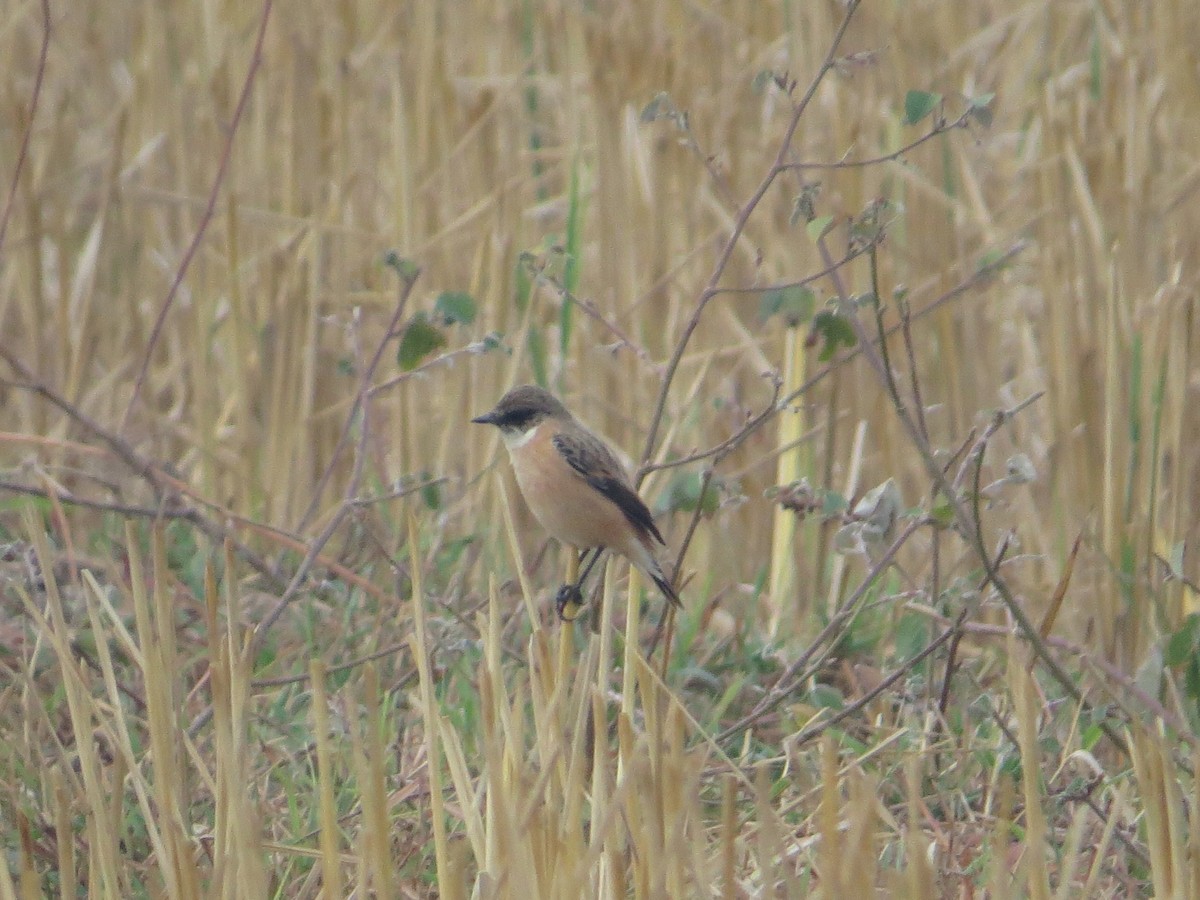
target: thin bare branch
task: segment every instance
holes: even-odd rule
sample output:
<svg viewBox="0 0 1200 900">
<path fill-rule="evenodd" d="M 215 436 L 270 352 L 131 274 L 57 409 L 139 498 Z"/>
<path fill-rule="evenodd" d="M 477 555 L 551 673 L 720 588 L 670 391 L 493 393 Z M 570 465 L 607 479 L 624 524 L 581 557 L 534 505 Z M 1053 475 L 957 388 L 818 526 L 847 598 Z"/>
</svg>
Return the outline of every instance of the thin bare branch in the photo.
<svg viewBox="0 0 1200 900">
<path fill-rule="evenodd" d="M 232 154 L 233 143 L 248 102 L 255 75 L 261 63 L 264 40 L 274 0 L 264 0 L 258 31 L 246 77 L 227 133 L 225 145 L 201 220 L 181 260 L 167 295 L 160 308 L 146 347 L 130 399 L 117 430 L 118 435 L 124 432 L 131 414 L 139 399 L 154 351 L 160 338 L 165 322 L 188 270 L 211 221 Z"/>
<path fill-rule="evenodd" d="M 720 281 L 753 213 L 777 178 L 787 167 L 786 159 L 799 124 L 810 103 L 827 74 L 833 69 L 838 50 L 861 0 L 849 0 L 845 14 L 834 35 L 824 59 L 794 111 L 780 143 L 774 162 L 754 192 L 738 212 L 729 236 L 721 250 L 708 280 L 668 362 L 650 422 L 639 464 L 644 465 L 653 457 L 669 394 L 677 370 L 692 336 L 697 328 L 708 304 L 717 294 Z"/>
<path fill-rule="evenodd" d="M 3 213 L 0 217 L 0 253 L 2 253 L 20 179 L 28 153 L 34 122 L 40 101 L 41 91 L 45 73 L 51 32 L 51 21 L 49 0 L 42 0 L 41 5 L 43 25 L 42 30 L 42 41 L 27 118 Z"/>
<path fill-rule="evenodd" d="M 862 160 L 843 160 L 835 162 L 800 162 L 787 164 L 785 168 L 791 170 L 812 170 L 816 169 L 833 170 L 874 166 L 894 161 L 936 137 L 951 131 L 967 126 L 974 114 L 974 110 L 968 110 L 952 121 L 937 122 L 929 132 L 898 149 L 887 154 Z"/>
</svg>

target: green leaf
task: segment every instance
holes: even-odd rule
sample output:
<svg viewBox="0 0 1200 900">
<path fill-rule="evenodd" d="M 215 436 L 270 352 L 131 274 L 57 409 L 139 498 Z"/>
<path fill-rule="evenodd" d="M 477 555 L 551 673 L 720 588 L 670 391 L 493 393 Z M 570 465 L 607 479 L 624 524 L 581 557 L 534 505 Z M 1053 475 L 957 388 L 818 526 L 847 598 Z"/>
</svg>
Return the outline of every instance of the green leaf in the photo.
<svg viewBox="0 0 1200 900">
<path fill-rule="evenodd" d="M 415 315 L 406 328 L 400 342 L 397 354 L 397 361 L 402 371 L 409 371 L 417 367 L 423 359 L 447 343 L 444 333 L 431 323 L 426 314 L 422 312 Z"/>
<path fill-rule="evenodd" d="M 422 486 L 419 492 L 422 500 L 427 508 L 432 511 L 437 511 L 441 509 L 442 505 L 442 498 L 441 483 L 435 479 L 429 479 L 428 473 L 422 473 L 422 477 L 428 479 Z"/>
<path fill-rule="evenodd" d="M 990 105 L 995 96 L 995 93 L 987 93 L 971 99 L 968 105 L 967 112 L 974 120 L 984 127 L 990 127 L 993 121 L 993 112 Z"/>
<path fill-rule="evenodd" d="M 939 494 L 930 513 L 930 517 L 933 521 L 936 527 L 944 529 L 949 527 L 953 524 L 955 516 L 955 512 L 953 507 L 945 497 L 944 495 Z"/>
<path fill-rule="evenodd" d="M 719 495 L 715 477 L 709 484 L 707 489 L 701 498 L 702 477 L 699 472 L 677 472 L 669 483 L 658 504 L 658 508 L 664 512 L 693 512 L 699 506 L 703 515 L 710 516 L 717 511 L 719 504 Z"/>
<path fill-rule="evenodd" d="M 830 490 L 823 492 L 822 498 L 821 514 L 824 519 L 831 519 L 840 516 L 848 509 L 848 500 L 842 495 L 834 491 Z"/>
<path fill-rule="evenodd" d="M 641 123 L 649 123 L 664 118 L 673 118 L 677 113 L 676 108 L 668 93 L 664 91 L 658 93 L 642 110 L 639 117 Z"/>
<path fill-rule="evenodd" d="M 991 128 L 991 110 L 987 107 L 972 107 L 966 111 L 975 120 L 981 125 L 986 128 Z"/>
<path fill-rule="evenodd" d="M 1021 758 L 1018 754 L 1014 753 L 1005 756 L 1000 767 L 1000 772 L 1008 776 L 1014 781 L 1019 781 L 1022 776 Z"/>
<path fill-rule="evenodd" d="M 809 701 L 814 707 L 835 710 L 841 710 L 845 705 L 843 696 L 837 689 L 827 684 L 816 683 L 809 693 Z"/>
<path fill-rule="evenodd" d="M 807 223 L 806 230 L 809 237 L 814 243 L 818 242 L 824 235 L 829 228 L 833 220 L 833 215 L 825 215 L 813 219 Z"/>
<path fill-rule="evenodd" d="M 813 333 L 819 336 L 825 344 L 818 358 L 823 362 L 833 358 L 841 346 L 848 348 L 854 347 L 857 342 L 857 337 L 849 321 L 843 316 L 830 310 L 825 310 L 814 316 L 812 328 Z"/>
<path fill-rule="evenodd" d="M 476 302 L 468 293 L 447 291 L 440 293 L 435 302 L 434 309 L 435 313 L 446 325 L 461 324 L 468 325 L 473 322 L 477 314 Z"/>
<path fill-rule="evenodd" d="M 443 572 L 451 570 L 457 565 L 464 552 L 477 539 L 472 536 L 449 540 L 437 555 L 437 569 Z"/>
<path fill-rule="evenodd" d="M 929 625 L 924 616 L 910 612 L 902 615 L 896 625 L 895 638 L 895 654 L 898 662 L 911 660 L 919 654 L 927 645 L 929 638 Z"/>
<path fill-rule="evenodd" d="M 904 104 L 905 111 L 904 124 L 913 125 L 918 123 L 932 112 L 942 102 L 942 96 L 938 93 L 911 90 L 906 93 Z"/>
<path fill-rule="evenodd" d="M 415 262 L 411 260 L 400 256 L 395 250 L 386 252 L 384 259 L 384 264 L 396 271 L 400 278 L 406 281 L 411 281 L 415 279 L 419 273 L 419 268 Z"/>
<path fill-rule="evenodd" d="M 168 527 L 166 552 L 168 565 L 197 597 L 204 594 L 204 572 L 209 557 L 207 552 L 196 539 L 196 531 L 185 527 L 185 523 L 178 519 Z"/>
<path fill-rule="evenodd" d="M 1193 658 L 1188 663 L 1185 670 L 1184 682 L 1187 695 L 1195 702 L 1200 700 L 1200 663 L 1197 659 Z"/>
<path fill-rule="evenodd" d="M 1007 257 L 1008 251 L 1000 249 L 992 249 L 981 254 L 978 259 L 976 267 L 976 277 L 983 277 L 991 276 L 1009 266 L 1011 257 Z"/>
<path fill-rule="evenodd" d="M 788 328 L 794 328 L 811 317 L 816 301 L 814 292 L 806 286 L 799 285 L 769 290 L 762 295 L 760 302 L 760 320 L 765 321 L 775 314 L 781 314 Z"/>
<path fill-rule="evenodd" d="M 756 73 L 752 82 L 752 89 L 755 94 L 761 93 L 769 86 L 776 81 L 776 73 L 769 69 L 763 69 Z"/>
<path fill-rule="evenodd" d="M 1163 655 L 1161 646 L 1153 645 L 1133 674 L 1133 684 L 1140 690 L 1150 696 L 1158 697 L 1163 674 Z"/>
<path fill-rule="evenodd" d="M 1177 667 L 1192 659 L 1197 645 L 1197 633 L 1200 628 L 1200 614 L 1193 613 L 1186 617 L 1181 626 L 1168 640 L 1164 661 L 1169 667 Z"/>
<path fill-rule="evenodd" d="M 503 334 L 500 332 L 489 332 L 479 342 L 483 352 L 491 352 L 498 349 L 502 349 L 511 354 L 511 349 L 505 346 L 503 342 Z"/>
</svg>

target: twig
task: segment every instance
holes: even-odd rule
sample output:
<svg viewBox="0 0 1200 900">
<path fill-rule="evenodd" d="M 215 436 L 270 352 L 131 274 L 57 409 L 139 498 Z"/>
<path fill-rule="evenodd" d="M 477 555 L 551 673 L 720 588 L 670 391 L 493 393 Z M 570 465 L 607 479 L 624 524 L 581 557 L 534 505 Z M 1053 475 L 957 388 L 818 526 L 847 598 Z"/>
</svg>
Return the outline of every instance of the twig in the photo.
<svg viewBox="0 0 1200 900">
<path fill-rule="evenodd" d="M 738 287 L 719 287 L 715 289 L 714 294 L 757 294 L 809 285 L 829 276 L 835 269 L 839 269 L 868 252 L 867 247 L 853 249 L 849 252 L 839 261 L 810 275 L 797 279 L 761 285 Z"/>
<path fill-rule="evenodd" d="M 27 119 L 3 214 L 0 218 L 0 252 L 2 252 L 23 168 L 26 161 L 46 68 L 51 31 L 51 21 L 49 0 L 41 0 L 43 26 L 42 40 Z"/>
<path fill-rule="evenodd" d="M 160 338 L 163 327 L 186 274 L 213 217 L 217 200 L 231 159 L 233 143 L 248 100 L 255 75 L 261 63 L 264 40 L 273 0 L 264 0 L 258 31 L 250 63 L 240 96 L 227 132 L 225 145 L 201 220 L 181 260 L 167 295 L 160 308 L 148 341 L 130 399 L 117 430 L 118 435 L 123 433 L 143 387 L 154 350 Z"/>
<path fill-rule="evenodd" d="M 10 493 L 55 500 L 68 505 L 82 507 L 129 517 L 171 520 L 195 521 L 199 511 L 189 507 L 175 507 L 149 506 L 97 500 L 80 496 L 62 489 L 54 490 L 4 479 L 0 481 L 0 493 Z"/>
<path fill-rule="evenodd" d="M 450 479 L 446 476 L 430 477 L 421 482 L 403 487 L 385 494 L 353 498 L 352 503 L 358 507 L 364 507 L 383 502 L 388 502 L 406 497 L 410 495 L 426 489 L 448 483 Z"/>
<path fill-rule="evenodd" d="M 712 457 L 716 457 L 714 465 L 735 450 L 747 437 L 778 412 L 781 407 L 779 403 L 779 394 L 781 387 L 780 379 L 775 379 L 772 400 L 766 404 L 760 413 L 749 420 L 736 432 L 724 441 L 707 449 L 661 463 L 647 463 L 638 470 L 638 481 L 654 471 L 675 468 Z"/>
<path fill-rule="evenodd" d="M 364 466 L 369 435 L 369 404 L 367 398 L 372 378 L 396 324 L 402 316 L 418 274 L 414 272 L 402 279 L 402 286 L 390 326 L 378 344 L 371 362 L 363 369 L 354 405 L 346 420 L 339 442 L 340 448 L 354 423 L 358 419 L 360 431 L 356 444 L 351 474 L 344 491 L 342 501 L 316 539 L 311 543 L 305 556 L 282 595 L 271 610 L 255 628 L 251 642 L 252 651 L 260 647 L 269 630 L 295 598 L 301 585 L 325 544 L 330 540 L 345 517 L 354 509 Z M 337 455 L 336 451 L 323 479 L 327 479 Z M 354 330 L 356 345 L 361 337 L 357 321 Z M 361 364 L 361 348 L 356 346 L 356 355 Z M 320 493 L 319 487 L 314 502 Z"/>
<path fill-rule="evenodd" d="M 406 641 L 388 646 L 349 661 L 328 668 L 326 674 L 332 676 L 407 650 L 410 644 Z M 270 678 L 256 679 L 250 682 L 250 687 L 256 690 L 309 682 L 312 673 L 307 669 L 297 674 Z M 391 684 L 391 690 L 398 690 L 416 677 L 417 671 L 414 667 L 399 675 Z"/>
<path fill-rule="evenodd" d="M 1200 749 L 1200 737 L 1193 733 L 1189 725 L 1178 718 L 1152 695 L 1141 689 L 1133 678 L 1105 659 L 1095 656 L 1082 646 L 1065 638 L 1051 636 L 1045 639 L 1047 644 L 1077 657 L 1117 684 L 1132 697 L 1138 706 L 1161 720 L 1182 740 L 1194 748 Z M 962 624 L 961 629 L 967 635 L 990 638 L 1007 638 L 1013 636 L 1015 630 L 1009 626 L 978 622 Z M 950 622 L 948 617 L 936 610 L 916 603 L 909 603 L 905 607 L 940 623 Z M 1024 634 L 1017 629 L 1017 637 L 1023 638 Z"/>
<path fill-rule="evenodd" d="M 472 355 L 487 351 L 481 350 L 482 342 L 475 342 L 464 346 L 450 350 L 424 362 L 411 370 L 402 372 L 370 388 L 367 395 L 372 399 L 379 394 L 389 390 L 411 379 L 423 376 L 430 370 L 439 366 L 452 364 L 459 356 Z"/>
<path fill-rule="evenodd" d="M 269 537 L 291 551 L 307 551 L 307 545 L 295 535 L 233 513 L 200 498 L 190 497 L 198 504 L 212 508 L 226 524 L 206 516 L 198 507 L 178 506 L 148 506 L 98 500 L 79 496 L 60 488 L 53 489 L 4 480 L 0 484 L 0 491 L 44 498 L 54 502 L 132 517 L 160 520 L 187 521 L 216 542 L 230 540 L 236 554 L 261 576 L 271 591 L 283 591 L 288 584 L 271 565 L 233 536 L 233 526 L 246 528 Z M 380 599 L 382 595 L 366 579 L 330 558 L 318 556 L 318 562 L 336 576 Z M 359 498 L 354 502 L 360 506 L 382 498 Z M 423 484 L 393 495 L 403 496 L 421 489 Z"/>
<path fill-rule="evenodd" d="M 898 304 L 900 308 L 901 328 L 909 369 L 910 383 L 919 430 L 924 440 L 929 441 L 929 436 L 924 405 L 916 361 L 914 341 L 912 336 L 911 325 L 912 318 L 911 309 L 905 300 L 900 300 Z"/>
<path fill-rule="evenodd" d="M 904 404 L 894 403 L 893 408 L 913 447 L 917 450 L 938 493 L 942 494 L 951 508 L 960 531 L 983 565 L 989 580 L 996 589 L 1008 610 L 1046 668 L 1067 694 L 1080 705 L 1087 704 L 1070 675 L 1054 656 L 998 571 L 984 542 L 978 515 L 977 496 L 974 512 L 950 483 L 937 460 L 929 443 L 923 439 L 920 430 Z M 884 384 L 888 381 L 882 357 L 859 317 L 851 311 L 847 318 L 870 365 Z M 1128 749 L 1125 741 L 1107 722 L 1101 721 L 1100 726 L 1113 745 L 1124 752 Z M 831 276 L 837 293 L 844 306 L 850 307 L 849 295 L 836 270 Z M 823 236 L 817 242 L 819 251 L 828 266 L 832 261 L 826 241 Z M 993 421 L 997 427 L 1009 418 L 1002 410 Z"/>
<path fill-rule="evenodd" d="M 549 285 L 559 296 L 561 302 L 574 304 L 613 335 L 617 340 L 616 346 L 627 348 L 642 362 L 661 376 L 664 370 L 663 366 L 655 361 L 648 350 L 634 341 L 629 335 L 614 322 L 607 318 L 592 299 L 580 297 L 567 290 L 557 278 L 545 272 L 535 271 L 532 276 L 539 282 Z"/>
<path fill-rule="evenodd" d="M 415 268 L 401 275 L 401 285 L 391 323 L 379 342 L 370 363 L 362 369 L 354 405 L 348 416 L 339 441 L 338 450 L 344 444 L 360 410 L 362 414 L 359 438 L 355 445 L 355 455 L 351 476 L 343 493 L 342 501 L 318 536 L 310 543 L 303 559 L 276 603 L 267 614 L 255 627 L 250 640 L 250 655 L 260 648 L 269 631 L 299 594 L 299 589 L 324 548 L 344 519 L 356 506 L 356 497 L 365 461 L 369 430 L 367 399 L 375 370 L 403 314 L 420 271 Z M 194 737 L 211 719 L 214 708 L 210 705 L 192 720 L 187 733 Z M 327 481 L 337 457 L 336 451 L 321 481 Z M 359 329 L 355 327 L 355 340 L 359 338 Z M 358 354 L 361 367 L 361 348 Z M 319 487 L 314 499 L 320 495 Z"/>
<path fill-rule="evenodd" d="M 229 535 L 229 529 L 196 509 L 183 504 L 180 499 L 180 486 L 158 466 L 137 452 L 128 441 L 104 427 L 50 386 L 36 377 L 30 368 L 5 345 L 0 344 L 0 356 L 26 380 L 18 386 L 42 397 L 109 447 L 110 451 L 149 485 L 157 502 L 155 507 L 126 506 L 129 515 L 151 514 L 155 517 L 183 519 L 191 522 L 205 534 L 219 544 Z M 276 571 L 242 542 L 234 540 L 235 551 L 278 591 L 284 584 Z M 121 504 L 102 504 L 59 492 L 54 495 L 64 502 L 95 508 L 121 511 Z M 23 493 L 51 497 L 49 493 L 14 484 L 13 489 Z"/>
<path fill-rule="evenodd" d="M 917 665 L 929 656 L 959 631 L 963 622 L 967 619 L 971 611 L 971 606 L 963 609 L 955 623 L 946 629 L 917 654 L 903 663 L 871 689 L 829 718 L 810 726 L 799 733 L 794 739 L 796 746 L 801 746 L 861 709 L 910 672 Z"/>
<path fill-rule="evenodd" d="M 948 122 L 937 122 L 929 132 L 892 152 L 879 156 L 862 160 L 843 160 L 835 162 L 800 162 L 787 164 L 785 168 L 791 170 L 806 170 L 817 169 L 832 170 L 867 167 L 894 161 L 937 136 L 961 128 L 965 128 L 975 114 L 974 110 L 968 109 L 955 120 Z"/>
<path fill-rule="evenodd" d="M 946 714 L 953 677 L 958 668 L 957 657 L 957 652 L 963 636 L 962 623 L 961 618 L 955 628 L 955 635 L 948 650 L 938 705 L 939 713 L 943 720 Z M 1006 535 L 997 553 L 996 560 L 999 565 L 1007 553 L 1010 543 L 1010 537 Z M 979 588 L 980 593 L 986 586 L 986 581 Z M 936 594 L 931 597 L 936 603 Z"/>
<path fill-rule="evenodd" d="M 136 451 L 131 444 L 120 435 L 109 430 L 93 419 L 56 390 L 41 380 L 26 363 L 4 344 L 0 344 L 0 356 L 26 380 L 16 386 L 41 396 L 102 441 L 124 463 L 151 486 L 156 499 L 161 499 L 166 488 L 165 480 L 154 464 Z"/>
<path fill-rule="evenodd" d="M 341 454 L 348 440 L 350 431 L 361 409 L 365 409 L 366 402 L 371 395 L 371 382 L 384 354 L 402 319 L 411 293 L 420 272 L 418 268 L 402 275 L 396 304 L 387 328 L 369 363 L 360 375 L 360 384 L 352 407 L 345 420 L 335 448 L 314 490 L 309 506 L 301 518 L 297 531 L 302 532 L 316 512 L 323 492 L 335 469 Z"/>
<path fill-rule="evenodd" d="M 642 466 L 652 458 L 665 411 L 667 399 L 677 370 L 692 336 L 697 328 L 707 305 L 718 293 L 717 287 L 753 213 L 778 176 L 788 169 L 786 159 L 799 123 L 825 76 L 833 69 L 837 51 L 861 0 L 848 0 L 845 14 L 833 37 L 826 55 L 801 99 L 794 109 L 773 163 L 756 189 L 737 214 L 730 234 L 719 254 L 711 274 L 679 339 L 668 362 L 651 419 L 640 462 Z M 639 486 L 643 476 L 636 481 Z"/>
<path fill-rule="evenodd" d="M 860 345 L 851 350 L 843 352 L 838 359 L 825 366 L 780 400 L 765 408 L 759 416 L 749 422 L 732 437 L 703 451 L 658 463 L 645 463 L 637 470 L 637 484 L 649 473 L 674 468 L 711 457 L 719 453 L 732 443 L 739 444 L 773 418 L 776 413 L 794 403 L 814 388 L 838 368 L 859 356 L 863 351 Z M 1013 245 L 993 264 L 969 276 L 909 316 L 910 322 L 923 319 L 965 293 L 1022 252 L 1028 246 L 1022 242 Z M 889 337 L 905 326 L 901 323 L 887 328 L 882 337 Z M 841 265 L 824 268 L 818 275 L 826 278 Z M 720 288 L 720 293 L 741 292 L 758 289 Z M 797 283 L 807 283 L 812 279 L 805 279 Z"/>
<path fill-rule="evenodd" d="M 856 615 L 859 602 L 870 588 L 890 565 L 899 551 L 921 526 L 928 524 L 926 520 L 913 520 L 901 533 L 864 576 L 860 584 L 846 599 L 806 650 L 782 673 L 769 693 L 759 701 L 752 711 L 721 732 L 716 740 L 723 741 L 747 727 L 751 726 L 789 696 L 804 679 L 808 677 L 809 662 L 821 647 L 827 643 L 832 647 L 834 637 L 845 623 Z"/>
</svg>

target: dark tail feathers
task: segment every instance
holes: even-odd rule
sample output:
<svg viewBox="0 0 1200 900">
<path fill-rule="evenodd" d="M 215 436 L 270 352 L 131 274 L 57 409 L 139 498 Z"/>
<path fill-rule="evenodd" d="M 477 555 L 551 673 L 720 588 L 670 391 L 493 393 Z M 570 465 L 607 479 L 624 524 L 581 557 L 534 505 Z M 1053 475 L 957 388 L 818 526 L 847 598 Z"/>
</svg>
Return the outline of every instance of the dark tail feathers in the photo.
<svg viewBox="0 0 1200 900">
<path fill-rule="evenodd" d="M 682 602 L 674 588 L 660 568 L 656 566 L 656 570 L 650 573 L 656 585 L 668 601 L 677 608 L 682 608 Z"/>
</svg>

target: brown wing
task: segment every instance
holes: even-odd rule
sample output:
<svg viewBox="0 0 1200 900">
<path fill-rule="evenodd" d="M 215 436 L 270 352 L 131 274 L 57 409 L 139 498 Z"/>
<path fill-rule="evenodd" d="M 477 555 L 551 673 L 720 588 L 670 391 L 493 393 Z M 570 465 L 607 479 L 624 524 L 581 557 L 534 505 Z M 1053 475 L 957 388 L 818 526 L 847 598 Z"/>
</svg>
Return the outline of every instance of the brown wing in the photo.
<svg viewBox="0 0 1200 900">
<path fill-rule="evenodd" d="M 651 536 L 661 544 L 665 542 L 648 508 L 629 483 L 628 478 L 620 462 L 603 442 L 591 434 L 581 430 L 557 434 L 552 440 L 553 445 L 566 461 L 588 484 L 617 505 L 626 518 L 640 534 Z"/>
</svg>

